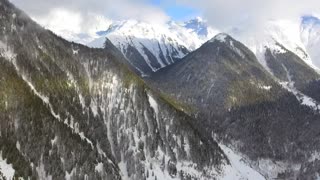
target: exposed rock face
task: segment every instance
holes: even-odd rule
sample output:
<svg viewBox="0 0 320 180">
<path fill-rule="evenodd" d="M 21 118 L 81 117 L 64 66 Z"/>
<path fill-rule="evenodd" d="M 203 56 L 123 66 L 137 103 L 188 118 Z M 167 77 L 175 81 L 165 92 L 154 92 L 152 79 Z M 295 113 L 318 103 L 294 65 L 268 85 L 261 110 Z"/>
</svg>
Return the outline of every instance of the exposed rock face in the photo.
<svg viewBox="0 0 320 180">
<path fill-rule="evenodd" d="M 205 137 L 215 133 L 215 138 L 231 144 L 245 155 L 252 161 L 252 165 L 266 177 L 270 179 L 277 178 L 289 179 L 304 178 L 315 178 L 317 174 L 317 153 L 319 149 L 318 143 L 319 139 L 317 131 L 320 126 L 320 118 L 316 102 L 310 103 L 306 100 L 314 101 L 312 98 L 305 96 L 298 90 L 310 82 L 315 82 L 318 75 L 314 70 L 306 65 L 302 60 L 288 52 L 277 57 L 266 54 L 269 67 L 275 75 L 268 72 L 259 62 L 251 51 L 239 42 L 225 34 L 220 34 L 177 63 L 156 73 L 149 81 L 154 86 L 160 91 L 176 101 L 181 110 L 198 119 L 193 124 Z M 296 71 L 292 76 L 294 81 L 287 75 L 288 71 Z M 272 60 L 283 65 L 287 68 L 274 64 Z M 308 173 L 304 173 L 304 167 L 308 168 Z M 277 67 L 280 73 L 276 73 Z M 316 91 L 314 88 L 310 94 Z M 297 82 L 296 86 L 291 84 Z"/>
<path fill-rule="evenodd" d="M 78 44 L 70 43 L 43 29 L 18 10 L 6 0 L 0 0 L 0 149 L 2 157 L 16 170 L 14 176 L 26 179 L 134 179 L 212 179 L 223 176 L 225 167 L 230 167 L 229 162 L 216 142 L 209 138 L 202 135 L 189 124 L 195 120 L 179 110 L 148 88 L 141 79 L 130 71 L 123 62 L 124 58 L 114 47 L 108 46 L 104 49 L 91 49 Z"/>
</svg>

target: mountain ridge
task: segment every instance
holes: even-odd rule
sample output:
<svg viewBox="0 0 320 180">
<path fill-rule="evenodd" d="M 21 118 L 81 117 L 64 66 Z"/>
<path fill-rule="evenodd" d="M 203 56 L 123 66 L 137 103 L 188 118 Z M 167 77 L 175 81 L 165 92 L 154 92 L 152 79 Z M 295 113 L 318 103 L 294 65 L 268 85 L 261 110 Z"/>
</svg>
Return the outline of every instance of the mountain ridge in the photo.
<svg viewBox="0 0 320 180">
<path fill-rule="evenodd" d="M 300 97 L 307 98 L 295 91 L 294 86 L 288 87 L 279 82 L 275 75 L 271 74 L 259 61 L 251 50 L 240 42 L 225 34 L 219 34 L 215 37 L 177 63 L 155 73 L 148 82 L 161 91 L 177 101 L 193 107 L 194 112 L 188 112 L 191 116 L 196 117 L 198 121 L 193 123 L 194 127 L 201 129 L 204 134 L 214 133 L 215 137 L 221 142 L 233 145 L 235 149 L 248 156 L 254 166 L 268 179 L 278 178 L 293 179 L 312 176 L 311 170 L 308 174 L 303 173 L 301 169 L 296 169 L 291 166 L 308 166 L 310 155 L 319 148 L 311 144 L 310 139 L 318 141 L 316 133 L 308 131 L 311 125 L 316 131 L 319 124 L 316 120 L 320 118 L 318 108 L 304 102 Z M 277 61 L 286 61 L 287 70 L 291 72 L 295 68 L 300 67 L 293 62 L 298 61 L 304 65 L 299 69 L 318 77 L 318 74 L 301 59 L 291 52 L 287 52 L 287 60 L 274 56 Z M 263 168 L 265 162 L 269 162 L 267 166 L 275 169 L 267 171 Z M 301 80 L 304 87 L 309 81 Z M 298 145 L 300 143 L 305 144 L 308 148 Z M 293 83 L 289 77 L 288 84 Z M 294 146 L 291 150 L 286 148 Z M 296 137 L 299 141 L 298 143 L 296 139 L 291 137 Z M 296 132 L 289 129 L 296 129 Z"/>
<path fill-rule="evenodd" d="M 230 159 L 240 164 L 252 173 L 257 174 L 249 165 L 241 162 L 239 158 L 233 159 L 227 157 L 217 142 L 210 138 L 203 136 L 193 127 L 189 123 L 196 120 L 177 109 L 170 103 L 152 90 L 122 62 L 126 60 L 119 51 L 109 44 L 105 49 L 94 49 L 78 44 L 69 42 L 49 31 L 43 29 L 22 12 L 18 10 L 7 0 L 0 0 L 1 27 L 5 27 L 0 33 L 0 67 L 4 70 L 0 72 L 0 143 L 0 172 L 3 172 L 4 163 L 13 168 L 14 178 L 33 179 L 155 179 L 206 179 L 238 177 L 246 177 L 247 172 L 232 166 Z"/>
</svg>

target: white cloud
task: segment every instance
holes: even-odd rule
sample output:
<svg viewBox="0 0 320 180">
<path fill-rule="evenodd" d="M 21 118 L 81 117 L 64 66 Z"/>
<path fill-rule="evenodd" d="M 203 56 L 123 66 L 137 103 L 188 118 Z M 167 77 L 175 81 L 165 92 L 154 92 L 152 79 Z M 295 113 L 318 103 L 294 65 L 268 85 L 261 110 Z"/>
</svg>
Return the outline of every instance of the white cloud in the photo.
<svg viewBox="0 0 320 180">
<path fill-rule="evenodd" d="M 135 19 L 155 23 L 161 23 L 166 22 L 169 18 L 160 7 L 153 6 L 148 0 L 61 0 L 10 0 L 15 4 L 43 24 L 53 23 L 47 21 L 61 21 L 61 15 L 57 12 L 61 9 L 61 13 L 68 14 L 72 17 L 76 17 L 81 19 L 80 28 L 83 31 L 89 31 L 95 21 L 89 22 L 99 17 L 107 17 L 111 19 Z M 254 26 L 265 23 L 267 20 L 274 19 L 298 18 L 305 14 L 320 14 L 320 0 L 266 0 L 262 1 L 254 0 L 177 0 L 172 1 L 163 0 L 162 3 L 181 4 L 200 10 L 203 14 L 203 16 L 211 25 L 220 29 L 225 30 L 230 27 L 245 23 Z M 61 25 L 66 24 L 70 25 L 70 23 L 61 23 Z"/>
<path fill-rule="evenodd" d="M 104 17 L 117 20 L 124 19 L 131 19 L 129 18 L 155 23 L 163 23 L 170 19 L 160 8 L 153 6 L 147 2 L 147 0 L 90 0 L 91 1 L 85 0 L 12 0 L 10 1 L 23 10 L 39 23 L 47 28 L 52 30 L 58 34 L 59 32 L 86 33 L 91 33 L 98 30 L 105 30 L 110 21 Z"/>
<path fill-rule="evenodd" d="M 68 11 L 68 10 L 60 8 L 56 8 L 49 11 L 48 14 L 41 16 L 34 16 L 32 17 L 38 21 L 38 22 L 44 26 L 49 28 L 53 28 L 57 31 L 61 31 L 65 29 L 69 29 L 71 31 L 76 33 L 80 33 L 81 31 L 81 25 L 83 22 L 82 18 L 80 13 Z"/>
<path fill-rule="evenodd" d="M 202 11 L 204 17 L 208 20 L 210 24 L 221 29 L 225 29 L 245 23 L 251 25 L 258 26 L 265 23 L 269 20 L 274 19 L 292 19 L 299 18 L 303 15 L 308 14 L 315 14 L 320 13 L 320 0 L 265 0 L 261 1 L 257 0 L 193 0 L 176 0 L 182 4 L 186 4 L 199 9 Z"/>
</svg>

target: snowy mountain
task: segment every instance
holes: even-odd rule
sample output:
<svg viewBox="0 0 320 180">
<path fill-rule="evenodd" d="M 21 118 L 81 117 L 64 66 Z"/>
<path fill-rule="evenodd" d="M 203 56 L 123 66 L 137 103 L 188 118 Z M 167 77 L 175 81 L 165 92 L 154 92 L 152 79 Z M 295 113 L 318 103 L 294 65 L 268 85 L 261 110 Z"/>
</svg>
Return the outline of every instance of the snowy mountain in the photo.
<svg viewBox="0 0 320 180">
<path fill-rule="evenodd" d="M 214 36 L 218 32 L 208 27 L 204 21 L 199 18 L 183 23 L 178 23 L 171 21 L 163 25 L 146 23 L 134 20 L 129 20 L 112 23 L 106 31 L 97 32 L 98 38 L 87 44 L 92 47 L 102 47 L 106 37 L 121 51 L 134 67 L 143 75 L 147 75 L 171 64 L 184 57 L 185 55 L 199 47 L 206 41 Z"/>
<path fill-rule="evenodd" d="M 142 74 L 149 75 L 158 70 L 177 61 L 190 52 L 194 51 L 207 41 L 219 33 L 219 30 L 211 27 L 201 18 L 197 17 L 186 22 L 182 23 L 171 21 L 164 25 L 155 25 L 131 20 L 113 23 L 107 31 L 102 31 L 97 33 L 97 38 L 88 44 L 93 47 L 102 47 L 106 37 L 125 55 L 131 64 L 139 70 Z M 264 25 L 253 31 L 250 30 L 251 28 L 245 25 L 234 28 L 227 32 L 250 48 L 258 58 L 261 63 L 265 66 L 264 56 L 266 49 L 281 50 L 276 44 L 280 44 L 288 50 L 296 54 L 302 59 L 311 67 L 319 71 L 319 57 L 318 49 L 320 42 L 318 35 L 320 30 L 320 21 L 317 17 L 309 16 L 296 21 L 282 20 L 273 20 L 268 22 Z"/>
<path fill-rule="evenodd" d="M 185 45 L 182 41 L 171 34 L 169 30 L 159 25 L 152 25 L 145 23 L 133 20 L 126 21 L 118 22 L 112 24 L 107 31 L 98 33 L 102 36 L 88 45 L 93 46 L 101 46 L 104 42 L 106 37 L 119 49 L 136 68 L 144 74 L 157 71 L 157 70 L 173 63 L 177 60 L 185 56 L 189 52 Z"/>
<path fill-rule="evenodd" d="M 165 24 L 153 24 L 134 20 L 116 21 L 112 21 L 101 18 L 99 20 L 98 32 L 82 33 L 78 33 L 60 30 L 56 33 L 67 39 L 93 47 L 102 48 L 107 38 L 124 54 L 128 61 L 136 70 L 141 76 L 147 76 L 177 61 L 196 49 L 220 32 L 216 28 L 209 26 L 205 20 L 198 17 L 182 23 L 170 21 Z M 319 38 L 320 30 L 320 21 L 317 17 L 311 16 L 305 16 L 300 19 L 294 20 L 271 20 L 258 27 L 260 28 L 251 27 L 245 24 L 237 26 L 226 32 L 245 44 L 255 53 L 261 63 L 265 66 L 264 56 L 267 46 L 269 49 L 280 50 L 276 44 L 280 44 L 287 49 L 297 55 L 302 59 L 310 66 L 318 71 L 320 66 L 318 49 L 320 42 Z"/>
<path fill-rule="evenodd" d="M 247 46 L 255 53 L 262 65 L 268 69 L 265 63 L 265 54 L 267 49 L 270 49 L 274 51 L 283 52 L 283 48 L 280 47 L 279 44 L 289 51 L 293 52 L 295 54 L 301 58 L 306 63 L 311 67 L 318 71 L 320 67 L 318 64 L 317 51 L 315 50 L 317 46 L 316 45 L 319 39 L 316 34 L 317 30 L 316 25 L 311 25 L 314 19 L 309 19 L 309 22 L 304 18 L 301 20 L 272 20 L 259 27 L 252 30 L 251 28 L 245 25 L 232 29 L 229 33 L 234 37 L 242 42 Z M 309 37 L 313 35 L 314 33 L 313 37 Z"/>
</svg>

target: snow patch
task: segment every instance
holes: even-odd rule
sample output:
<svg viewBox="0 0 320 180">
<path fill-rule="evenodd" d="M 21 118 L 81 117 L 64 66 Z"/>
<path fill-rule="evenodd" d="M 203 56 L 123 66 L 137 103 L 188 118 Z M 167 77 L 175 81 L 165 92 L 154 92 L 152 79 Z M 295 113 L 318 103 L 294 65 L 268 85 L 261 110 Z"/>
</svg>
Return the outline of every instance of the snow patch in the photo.
<svg viewBox="0 0 320 180">
<path fill-rule="evenodd" d="M 231 49 L 237 53 L 240 57 L 244 59 L 245 57 L 245 56 L 240 49 L 239 49 L 235 46 L 233 41 L 231 39 L 230 41 L 230 45 Z"/>
<path fill-rule="evenodd" d="M 104 157 L 106 157 L 106 154 L 102 149 L 99 143 L 97 141 L 96 147 L 98 151 L 98 153 Z"/>
<path fill-rule="evenodd" d="M 125 162 L 121 161 L 118 165 L 118 166 L 120 169 L 121 174 L 122 178 L 122 179 L 127 180 L 129 180 L 130 179 L 127 172 L 128 172 L 127 168 L 127 164 Z"/>
<path fill-rule="evenodd" d="M 95 171 L 101 174 L 104 172 L 104 167 L 103 163 L 99 162 L 101 163 L 98 163 L 95 167 Z"/>
<path fill-rule="evenodd" d="M 316 160 L 320 160 L 320 152 L 316 151 L 312 153 L 310 159 L 309 157 L 309 162 L 312 162 Z"/>
<path fill-rule="evenodd" d="M 245 179 L 250 180 L 265 180 L 265 177 L 264 177 L 258 172 L 252 168 L 246 160 L 236 153 L 231 149 L 224 145 L 220 144 L 219 145 L 220 147 L 226 155 L 229 160 L 230 164 L 230 166 L 228 165 L 224 167 L 224 176 L 221 178 L 224 180 Z"/>
<path fill-rule="evenodd" d="M 159 112 L 158 105 L 155 99 L 149 94 L 148 93 L 148 98 L 150 105 L 153 109 L 156 114 L 156 116 Z"/>
<path fill-rule="evenodd" d="M 66 170 L 65 179 L 68 180 L 72 180 L 72 178 L 75 174 L 76 173 L 76 169 L 72 169 L 72 170 L 69 174 Z"/>
<path fill-rule="evenodd" d="M 55 136 L 54 139 L 51 140 L 51 144 L 52 146 L 55 145 L 58 139 L 58 136 Z"/>
<path fill-rule="evenodd" d="M 16 58 L 16 54 L 11 50 L 12 49 L 8 47 L 7 44 L 1 41 L 0 42 L 0 56 L 1 56 L 10 61 L 14 60 Z"/>
<path fill-rule="evenodd" d="M 258 87 L 261 89 L 263 89 L 269 91 L 272 87 L 273 86 L 261 85 L 259 83 Z"/>
<path fill-rule="evenodd" d="M 79 49 L 72 49 L 73 56 L 74 55 L 78 55 L 79 51 Z"/>
<path fill-rule="evenodd" d="M 284 172 L 288 169 L 294 167 L 292 168 L 298 171 L 300 169 L 300 165 L 294 164 L 288 164 L 281 162 L 275 161 L 268 159 L 261 159 L 259 160 L 258 161 L 258 168 L 259 168 L 261 173 L 262 173 L 269 179 L 277 179 L 277 178 L 279 174 Z"/>
<path fill-rule="evenodd" d="M 95 100 L 92 100 L 90 105 L 91 109 L 92 112 L 95 117 L 98 115 L 98 107 L 96 102 L 93 101 Z"/>
<path fill-rule="evenodd" d="M 87 138 L 84 134 L 85 133 L 82 132 L 78 133 L 78 134 L 82 140 L 84 140 L 89 144 L 90 144 L 92 148 L 94 147 L 92 141 Z"/>
<path fill-rule="evenodd" d="M 52 176 L 51 175 L 47 175 L 46 171 L 45 170 L 43 162 L 42 161 L 42 157 L 40 163 L 38 167 L 36 167 L 36 170 L 38 174 L 39 179 L 52 180 Z"/>
<path fill-rule="evenodd" d="M 21 150 L 21 146 L 18 140 L 16 143 L 16 147 L 20 152 Z"/>
<path fill-rule="evenodd" d="M 1 150 L 0 152 L 0 171 L 6 179 L 10 180 L 13 179 L 15 173 L 15 169 L 14 171 L 12 164 L 8 164 L 6 159 L 3 159 Z"/>
</svg>

